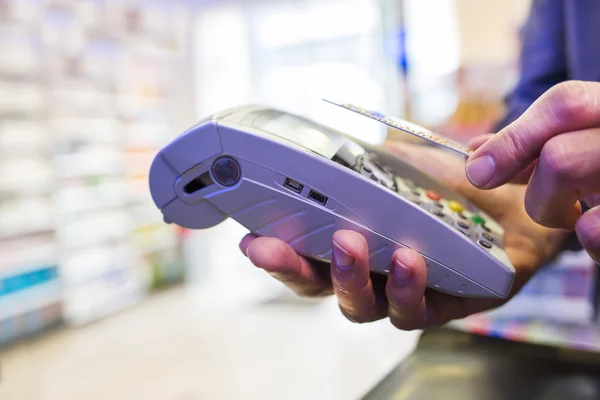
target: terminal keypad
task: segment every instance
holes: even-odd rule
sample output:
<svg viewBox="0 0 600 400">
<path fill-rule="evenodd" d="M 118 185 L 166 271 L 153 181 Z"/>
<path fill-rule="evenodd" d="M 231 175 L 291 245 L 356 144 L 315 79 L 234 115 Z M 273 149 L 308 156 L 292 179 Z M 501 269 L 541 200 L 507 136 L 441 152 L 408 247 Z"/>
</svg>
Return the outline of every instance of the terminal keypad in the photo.
<svg viewBox="0 0 600 400">
<path fill-rule="evenodd" d="M 494 231 L 486 225 L 486 219 L 477 213 L 471 211 L 464 205 L 459 202 L 445 199 L 437 192 L 420 187 L 414 182 L 394 175 L 390 169 L 381 165 L 373 154 L 366 154 L 357 160 L 356 170 L 367 178 L 371 179 L 392 190 L 451 226 L 482 248 L 489 251 L 495 246 L 503 248 L 501 233 Z"/>
</svg>

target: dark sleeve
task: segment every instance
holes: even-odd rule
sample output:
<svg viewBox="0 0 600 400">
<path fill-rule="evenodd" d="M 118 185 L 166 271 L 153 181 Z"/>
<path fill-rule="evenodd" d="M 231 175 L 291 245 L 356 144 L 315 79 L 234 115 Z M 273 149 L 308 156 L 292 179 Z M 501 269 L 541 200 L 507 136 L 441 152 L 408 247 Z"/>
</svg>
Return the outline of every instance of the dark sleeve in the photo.
<svg viewBox="0 0 600 400">
<path fill-rule="evenodd" d="M 529 15 L 520 33 L 521 41 L 519 73 L 519 79 L 514 89 L 505 97 L 506 115 L 497 123 L 496 131 L 498 131 L 518 118 L 536 99 L 553 86 L 568 79 L 565 53 L 564 36 L 564 11 L 563 0 L 533 0 Z"/>
</svg>

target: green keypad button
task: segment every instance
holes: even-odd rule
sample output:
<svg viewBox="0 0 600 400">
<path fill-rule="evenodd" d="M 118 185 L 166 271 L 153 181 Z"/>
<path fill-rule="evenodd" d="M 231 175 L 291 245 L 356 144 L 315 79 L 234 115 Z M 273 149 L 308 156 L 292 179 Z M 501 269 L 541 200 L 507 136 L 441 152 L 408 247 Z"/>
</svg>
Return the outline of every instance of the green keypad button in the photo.
<svg viewBox="0 0 600 400">
<path fill-rule="evenodd" d="M 472 216 L 472 220 L 475 224 L 479 225 L 483 225 L 485 224 L 485 220 L 479 215 L 476 214 Z"/>
</svg>

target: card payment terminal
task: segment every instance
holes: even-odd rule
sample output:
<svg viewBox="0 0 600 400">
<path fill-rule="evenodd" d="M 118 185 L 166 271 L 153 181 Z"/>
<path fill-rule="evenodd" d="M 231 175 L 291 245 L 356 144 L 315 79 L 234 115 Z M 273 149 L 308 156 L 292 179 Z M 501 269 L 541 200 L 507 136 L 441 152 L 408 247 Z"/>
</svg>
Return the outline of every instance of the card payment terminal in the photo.
<svg viewBox="0 0 600 400">
<path fill-rule="evenodd" d="M 425 258 L 428 269 L 428 288 L 463 297 L 506 298 L 511 290 L 515 271 L 503 249 L 503 230 L 498 224 L 454 191 L 381 149 L 361 142 L 333 129 L 303 117 L 272 108 L 256 106 L 245 106 L 222 111 L 200 122 L 175 139 L 157 154 L 152 164 L 149 179 L 151 194 L 165 221 L 190 229 L 207 229 L 231 217 L 257 236 L 276 237 L 288 243 L 300 254 L 313 259 L 328 262 L 332 255 L 331 240 L 334 232 L 342 229 L 360 232 L 368 242 L 372 272 L 388 274 L 393 252 L 400 247 L 411 247 Z"/>
</svg>

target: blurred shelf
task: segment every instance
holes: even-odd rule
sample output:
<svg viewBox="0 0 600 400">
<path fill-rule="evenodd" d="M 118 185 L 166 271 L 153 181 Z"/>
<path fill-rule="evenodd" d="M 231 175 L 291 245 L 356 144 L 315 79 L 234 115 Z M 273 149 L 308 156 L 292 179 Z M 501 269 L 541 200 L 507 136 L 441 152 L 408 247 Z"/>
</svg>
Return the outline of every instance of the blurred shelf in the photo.
<svg viewBox="0 0 600 400">
<path fill-rule="evenodd" d="M 518 321 L 513 319 L 494 319 L 476 318 L 448 323 L 450 327 L 462 331 L 484 336 L 503 338 L 512 341 L 569 348 L 600 353 L 600 327 L 593 325 L 583 325 L 561 324 L 554 322 L 535 319 Z"/>
<path fill-rule="evenodd" d="M 61 241 L 61 246 L 63 250 L 69 253 L 86 249 L 109 245 L 116 245 L 121 244 L 130 240 L 131 236 L 131 232 L 123 232 L 118 234 L 111 237 L 107 237 L 96 239 L 83 243 L 78 243 L 74 244 L 67 241 Z"/>
<path fill-rule="evenodd" d="M 24 187 L 15 187 L 9 188 L 5 187 L 0 190 L 0 221 L 5 215 L 3 214 L 9 214 L 14 212 L 21 208 L 21 210 L 28 207 L 37 210 L 41 208 L 48 209 L 52 208 L 52 203 L 48 197 L 48 195 L 51 191 L 51 187 L 44 186 L 42 187 L 34 187 L 30 188 Z"/>
<path fill-rule="evenodd" d="M 44 287 L 0 298 L 0 344 L 43 329 L 43 312 L 49 324 L 62 317 L 69 323 L 79 324 L 103 318 L 139 301 L 147 294 L 149 287 L 178 279 L 182 272 L 182 258 L 177 254 L 178 238 L 174 230 L 162 222 L 160 211 L 154 208 L 147 186 L 147 173 L 154 155 L 172 136 L 171 110 L 182 98 L 173 88 L 173 64 L 184 62 L 184 36 L 185 8 L 173 11 L 173 1 L 135 3 L 59 0 L 28 1 L 0 0 L 0 48 L 15 56 L 6 61 L 0 60 L 0 167 L 5 173 L 0 175 L 0 226 L 0 277 L 33 271 L 39 266 L 57 264 L 67 290 L 55 292 L 44 301 Z M 9 299 L 10 317 L 4 318 L 5 300 Z M 126 256 L 117 249 L 134 249 L 133 255 Z M 138 29 L 134 29 L 136 8 L 139 12 Z M 22 172 L 19 176 L 9 172 L 10 166 Z M 102 250 L 108 248 L 116 252 L 102 256 Z M 47 216 L 45 204 L 51 204 Z"/>
<path fill-rule="evenodd" d="M 43 179 L 45 177 L 39 177 L 39 180 L 27 180 L 19 182 L 4 182 L 0 189 L 0 215 L 3 207 L 10 201 L 14 203 L 21 202 L 30 202 L 34 200 L 42 200 L 47 201 L 53 190 L 53 179 L 50 177 Z"/>
<path fill-rule="evenodd" d="M 105 211 L 109 212 L 114 211 L 125 211 L 129 209 L 130 203 L 121 203 L 123 204 L 102 205 L 86 208 L 71 209 L 73 208 L 58 211 L 59 216 L 63 218 L 84 217 L 88 214 L 94 214 Z"/>
<path fill-rule="evenodd" d="M 8 151 L 6 147 L 0 149 L 0 158 L 4 161 L 10 161 L 16 159 L 26 159 L 32 157 L 42 159 L 48 159 L 52 154 L 52 152 L 48 150 L 33 149 L 33 151 L 28 150 L 24 149 L 18 149 L 18 148 L 13 151 Z"/>
<path fill-rule="evenodd" d="M 115 282 L 111 279 L 97 279 L 87 284 L 65 290 L 64 318 L 70 325 L 79 326 L 107 317 L 136 304 L 142 299 L 147 292 L 147 287 L 131 280 L 119 282 Z"/>
<path fill-rule="evenodd" d="M 12 241 L 18 239 L 25 239 L 34 237 L 42 235 L 53 235 L 55 232 L 53 225 L 52 227 L 47 227 L 44 229 L 26 230 L 18 232 L 4 233 L 4 234 L 0 232 L 0 242 L 7 241 Z"/>
<path fill-rule="evenodd" d="M 0 278 L 17 274 L 23 274 L 50 266 L 57 267 L 57 249 L 53 237 L 41 237 L 36 238 L 16 240 L 5 242 L 0 242 L 0 250 L 2 257 L 0 260 Z M 0 293 L 3 290 L 0 284 Z"/>
<path fill-rule="evenodd" d="M 30 338 L 44 333 L 61 324 L 62 320 L 62 312 L 61 314 L 62 305 L 60 301 L 44 303 L 23 313 L 11 315 L 4 318 L 0 318 L 0 349 L 5 346 L 13 344 L 20 340 Z"/>
<path fill-rule="evenodd" d="M 14 83 L 19 84 L 25 83 L 26 84 L 30 84 L 43 85 L 44 81 L 43 75 L 38 73 L 36 74 L 26 73 L 22 73 L 22 71 L 8 71 L 2 70 L 2 66 L 0 64 L 0 82 Z"/>
<path fill-rule="evenodd" d="M 61 302 L 61 295 L 62 287 L 58 279 L 57 279 L 19 291 L 5 296 L 0 296 L 0 320 L 2 320 L 24 314 L 30 311 L 39 309 L 51 304 Z"/>
<path fill-rule="evenodd" d="M 106 279 L 111 280 L 120 279 L 126 276 L 131 267 L 132 266 L 120 266 L 116 267 L 106 267 L 99 271 L 93 272 L 87 272 L 76 277 L 71 276 L 74 274 L 64 273 L 61 276 L 63 288 L 70 289 L 91 284 L 97 281 Z"/>
<path fill-rule="evenodd" d="M 5 119 L 3 120 L 12 119 L 18 119 L 27 121 L 34 120 L 39 120 L 44 118 L 44 112 L 40 110 L 36 110 L 30 111 L 32 110 L 18 111 L 6 111 L 0 108 L 0 120 Z"/>
<path fill-rule="evenodd" d="M 57 180 L 59 183 L 59 185 L 79 185 L 86 188 L 93 188 L 99 185 L 104 181 L 108 180 L 112 180 L 123 177 L 122 173 L 114 172 L 116 173 L 106 173 L 102 174 L 84 173 L 78 175 L 63 177 L 58 177 Z"/>
</svg>

